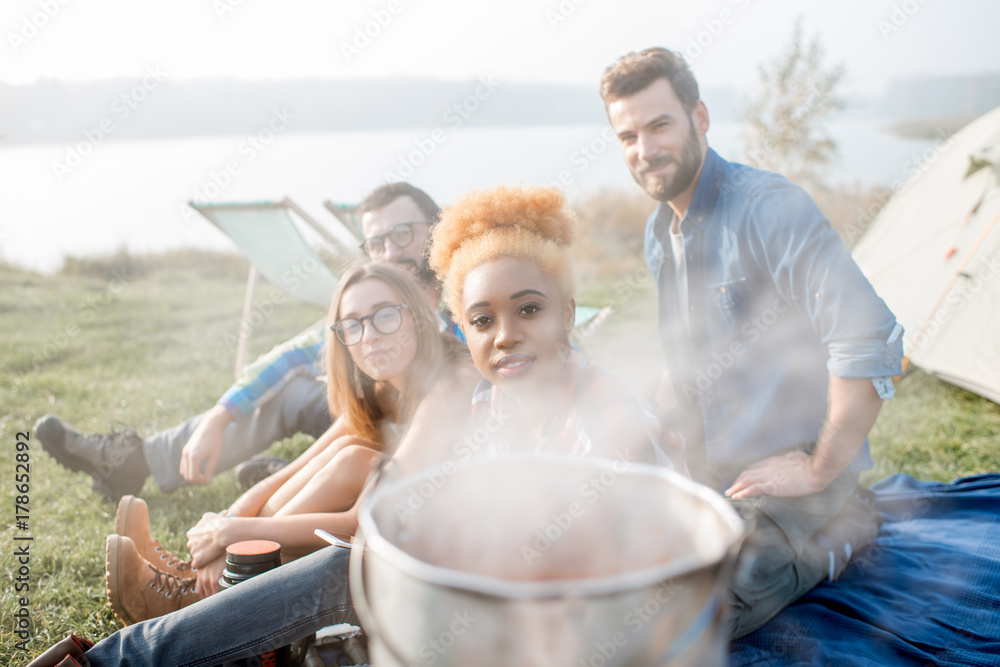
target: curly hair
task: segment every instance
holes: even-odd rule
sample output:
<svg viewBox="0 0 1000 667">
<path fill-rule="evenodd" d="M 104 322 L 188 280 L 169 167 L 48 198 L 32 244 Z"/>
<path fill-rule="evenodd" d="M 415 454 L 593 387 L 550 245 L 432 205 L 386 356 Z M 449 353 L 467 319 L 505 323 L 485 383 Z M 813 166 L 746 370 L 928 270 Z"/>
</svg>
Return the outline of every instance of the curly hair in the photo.
<svg viewBox="0 0 1000 667">
<path fill-rule="evenodd" d="M 454 204 L 445 208 L 437 225 L 433 228 L 429 253 L 430 265 L 442 283 L 445 303 L 453 313 L 460 313 L 462 292 L 466 275 L 479 265 L 499 257 L 518 257 L 536 261 L 555 278 L 567 296 L 575 293 L 575 281 L 569 249 L 574 239 L 574 218 L 558 188 L 520 187 L 499 187 L 491 190 L 472 192 Z"/>
</svg>

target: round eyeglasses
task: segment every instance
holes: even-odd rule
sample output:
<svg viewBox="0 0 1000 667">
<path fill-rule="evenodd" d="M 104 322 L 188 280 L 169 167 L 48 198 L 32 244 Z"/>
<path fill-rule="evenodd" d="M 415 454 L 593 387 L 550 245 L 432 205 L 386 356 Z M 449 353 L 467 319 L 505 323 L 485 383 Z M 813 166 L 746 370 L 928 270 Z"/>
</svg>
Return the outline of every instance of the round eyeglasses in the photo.
<svg viewBox="0 0 1000 667">
<path fill-rule="evenodd" d="M 340 342 L 346 346 L 353 346 L 360 342 L 364 334 L 364 321 L 369 320 L 376 331 L 384 335 L 389 335 L 398 331 L 402 323 L 402 309 L 408 307 L 404 304 L 381 306 L 371 314 L 356 318 L 345 318 L 338 321 L 330 327 Z"/>
<path fill-rule="evenodd" d="M 418 221 L 397 224 L 386 234 L 374 236 L 365 239 L 360 247 L 367 253 L 370 258 L 377 258 L 382 257 L 385 253 L 387 239 L 400 249 L 408 247 L 413 242 L 413 225 L 430 224 L 428 221 Z"/>
</svg>

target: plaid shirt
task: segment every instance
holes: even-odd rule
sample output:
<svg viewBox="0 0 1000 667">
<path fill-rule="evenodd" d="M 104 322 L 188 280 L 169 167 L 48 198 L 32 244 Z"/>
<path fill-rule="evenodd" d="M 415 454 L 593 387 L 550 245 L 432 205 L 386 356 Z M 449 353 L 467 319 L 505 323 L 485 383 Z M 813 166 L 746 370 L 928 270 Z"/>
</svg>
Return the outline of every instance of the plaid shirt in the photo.
<svg viewBox="0 0 1000 667">
<path fill-rule="evenodd" d="M 486 432 L 492 434 L 487 445 L 487 454 L 500 455 L 517 450 L 511 443 L 538 442 L 533 452 L 576 456 L 599 455 L 609 457 L 619 455 L 627 460 L 643 460 L 674 468 L 673 461 L 682 461 L 682 442 L 670 428 L 665 439 L 670 457 L 661 448 L 661 423 L 645 401 L 620 377 L 588 362 L 579 352 L 573 351 L 569 354 L 554 394 L 558 395 L 542 428 L 540 440 L 527 430 L 524 412 L 516 400 L 485 379 L 476 387 L 472 402 L 472 425 L 475 432 Z M 633 431 L 637 429 L 649 437 L 642 442 L 620 443 L 622 430 Z"/>
</svg>

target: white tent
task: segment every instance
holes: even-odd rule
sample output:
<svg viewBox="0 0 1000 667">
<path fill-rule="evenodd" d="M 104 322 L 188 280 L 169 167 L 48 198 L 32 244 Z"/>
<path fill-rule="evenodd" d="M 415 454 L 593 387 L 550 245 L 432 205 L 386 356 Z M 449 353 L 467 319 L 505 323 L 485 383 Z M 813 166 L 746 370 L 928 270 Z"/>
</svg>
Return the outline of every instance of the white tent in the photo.
<svg viewBox="0 0 1000 667">
<path fill-rule="evenodd" d="M 856 261 L 906 330 L 903 352 L 913 364 L 950 382 L 1000 403 L 1000 107 L 982 116 L 941 144 L 886 205 L 853 252 Z"/>
</svg>

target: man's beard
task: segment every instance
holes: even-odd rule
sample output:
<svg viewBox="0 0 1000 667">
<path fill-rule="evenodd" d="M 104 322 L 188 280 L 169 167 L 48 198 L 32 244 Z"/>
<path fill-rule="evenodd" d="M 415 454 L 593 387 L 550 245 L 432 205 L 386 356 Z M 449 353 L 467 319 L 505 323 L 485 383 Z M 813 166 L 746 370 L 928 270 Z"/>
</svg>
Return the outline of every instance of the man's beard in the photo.
<svg viewBox="0 0 1000 667">
<path fill-rule="evenodd" d="M 423 256 L 420 262 L 408 257 L 402 259 L 393 263 L 412 274 L 414 278 L 421 287 L 429 287 L 436 284 L 437 280 L 436 274 L 430 269 L 427 258 Z"/>
<path fill-rule="evenodd" d="M 675 162 L 678 166 L 676 172 L 671 180 L 665 181 L 660 177 L 654 177 L 650 180 L 646 179 L 641 172 L 632 171 L 633 178 L 649 195 L 658 201 L 667 202 L 672 200 L 686 190 L 694 180 L 702 164 L 701 148 L 698 135 L 694 128 L 693 119 L 689 116 L 690 131 L 679 160 L 667 154 L 645 165 L 642 171 L 653 170 Z"/>
</svg>

